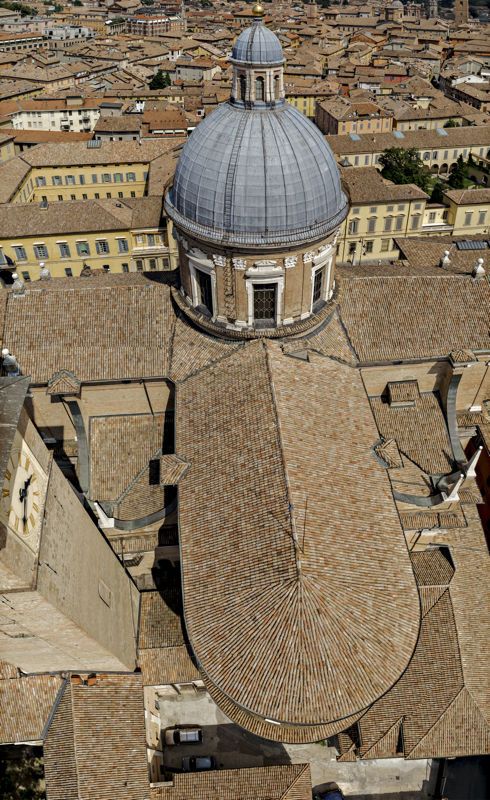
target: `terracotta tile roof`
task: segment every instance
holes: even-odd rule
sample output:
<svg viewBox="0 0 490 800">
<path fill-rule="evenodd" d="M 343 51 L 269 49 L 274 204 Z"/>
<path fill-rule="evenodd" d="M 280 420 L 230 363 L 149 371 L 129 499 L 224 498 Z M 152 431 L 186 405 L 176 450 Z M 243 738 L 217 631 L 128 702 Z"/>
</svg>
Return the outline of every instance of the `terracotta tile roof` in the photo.
<svg viewBox="0 0 490 800">
<path fill-rule="evenodd" d="M 195 797 L 201 800 L 259 800 L 311 800 L 312 789 L 311 784 L 310 769 L 308 764 L 290 764 L 278 766 L 271 766 L 233 770 L 221 770 L 198 774 L 174 774 L 172 786 L 156 786 L 151 788 L 151 800 L 190 800 Z"/>
<path fill-rule="evenodd" d="M 387 439 L 395 439 L 399 450 L 403 454 L 428 474 L 447 473 L 451 471 L 454 459 L 444 416 L 437 395 L 433 393 L 423 393 L 413 406 L 391 406 L 380 397 L 370 398 L 371 405 L 380 434 Z"/>
<path fill-rule="evenodd" d="M 446 274 L 459 273 L 471 274 L 478 257 L 489 251 L 462 250 L 458 249 L 456 241 L 447 237 L 441 237 L 433 239 L 424 236 L 404 239 L 395 238 L 396 245 L 400 248 L 401 258 L 408 262 L 413 273 L 442 276 L 440 262 L 446 250 L 449 251 L 450 264 L 445 269 Z"/>
<path fill-rule="evenodd" d="M 176 320 L 172 344 L 169 376 L 174 382 L 182 380 L 190 375 L 219 360 L 242 347 L 242 343 L 231 343 L 206 335 L 191 327 L 189 323 L 184 318 L 180 317 Z"/>
<path fill-rule="evenodd" d="M 282 346 L 283 352 L 289 354 L 310 350 L 325 356 L 330 356 L 352 366 L 357 365 L 357 360 L 354 352 L 349 342 L 345 331 L 339 319 L 337 311 L 335 311 L 329 320 L 317 331 L 308 336 L 286 340 Z"/>
<path fill-rule="evenodd" d="M 164 589 L 160 591 L 143 592 L 141 596 L 138 661 L 142 672 L 142 680 L 145 685 L 161 685 L 193 681 L 201 678 L 198 670 L 188 652 L 184 638 L 182 616 L 182 602 L 179 581 L 173 586 L 171 581 L 166 580 Z"/>
<path fill-rule="evenodd" d="M 15 297 L 8 292 L 3 341 L 16 356 L 24 374 L 31 376 L 33 383 L 47 383 L 53 374 L 63 369 L 73 372 L 81 381 L 116 380 L 133 378 L 165 376 L 168 372 L 169 348 L 174 321 L 174 314 L 167 286 L 134 274 L 88 278 L 59 279 L 32 284 L 23 297 Z M 26 318 L 36 319 L 36 326 L 26 325 Z"/>
<path fill-rule="evenodd" d="M 45 144 L 34 147 L 22 154 L 22 159 L 29 165 L 33 167 L 51 166 L 56 167 L 89 165 L 96 164 L 115 164 L 144 163 L 149 162 L 162 155 L 171 151 L 175 146 L 175 141 L 161 139 L 139 143 L 134 141 L 112 142 L 103 142 L 99 148 L 88 148 L 86 142 L 52 143 Z"/>
<path fill-rule="evenodd" d="M 381 152 L 386 149 L 393 147 L 439 149 L 448 149 L 458 147 L 467 147 L 488 146 L 490 142 L 490 131 L 487 126 L 470 126 L 448 129 L 444 129 L 447 135 L 441 135 L 435 130 L 425 130 L 403 131 L 403 139 L 395 137 L 394 133 L 363 134 L 359 135 L 359 139 L 354 140 L 348 135 L 331 135 L 325 137 L 336 156 L 360 153 Z"/>
<path fill-rule="evenodd" d="M 354 169 L 352 167 L 341 170 L 343 178 L 347 184 L 350 194 L 352 204 L 363 203 L 371 205 L 376 202 L 409 200 L 418 199 L 424 200 L 428 198 L 427 194 L 414 184 L 408 184 L 398 185 L 384 179 L 375 167 L 358 168 Z"/>
<path fill-rule="evenodd" d="M 82 234 L 85 239 L 87 234 L 93 232 L 125 230 L 140 227 L 140 219 L 145 218 L 145 227 L 160 227 L 162 218 L 162 198 L 152 197 L 131 199 L 111 199 L 72 201 L 51 203 L 45 208 L 41 208 L 37 203 L 0 205 L 0 228 L 3 238 L 24 238 L 27 233 L 41 241 L 44 236 L 68 234 Z"/>
<path fill-rule="evenodd" d="M 148 466 L 149 461 L 162 446 L 164 422 L 164 414 L 130 414 L 113 416 L 91 417 L 89 425 L 90 497 L 100 501 L 116 501 L 143 469 Z"/>
<path fill-rule="evenodd" d="M 150 794 L 147 767 L 143 697 L 141 676 L 132 674 L 120 675 L 98 676 L 94 685 L 75 685 L 73 681 L 67 687 L 62 701 L 57 709 L 44 745 L 44 759 L 47 795 L 50 800 L 137 800 L 149 800 Z"/>
<path fill-rule="evenodd" d="M 60 676 L 46 675 L 20 675 L 17 670 L 9 665 L 3 666 L 3 674 L 0 680 L 0 707 L 2 711 L 0 718 L 0 744 L 36 741 L 42 740 L 44 730 L 48 723 L 55 702 L 63 685 L 63 680 Z"/>
<path fill-rule="evenodd" d="M 174 646 L 140 650 L 139 661 L 143 683 L 150 686 L 189 682 L 203 679 L 198 669 L 193 662 L 186 646 L 185 644 Z"/>
<path fill-rule="evenodd" d="M 412 553 L 415 571 L 420 584 L 419 589 L 423 616 L 420 634 L 414 655 L 406 671 L 389 692 L 372 706 L 359 721 L 362 757 L 394 757 L 396 753 L 386 738 L 387 732 L 403 718 L 403 745 L 406 758 L 454 757 L 490 753 L 490 688 L 488 678 L 490 589 L 488 556 L 484 536 L 475 506 L 467 509 L 468 525 L 464 530 L 454 530 L 446 534 L 444 544 L 450 546 L 455 570 L 439 549 Z"/>
<path fill-rule="evenodd" d="M 339 304 L 342 321 L 361 362 L 386 361 L 443 356 L 463 346 L 476 350 L 490 350 L 490 284 L 486 281 L 475 281 L 468 277 L 443 275 L 438 277 L 391 277 L 355 278 L 341 281 Z"/>
<path fill-rule="evenodd" d="M 418 623 L 418 601 L 413 575 L 385 470 L 377 464 L 370 449 L 378 436 L 360 378 L 351 368 L 313 354 L 308 362 L 284 357 L 279 345 L 255 343 L 177 385 L 176 452 L 192 465 L 179 485 L 179 511 L 186 623 L 190 641 L 207 677 L 236 702 L 262 716 L 295 723 L 318 724 L 356 713 L 389 687 L 404 668 L 413 650 Z M 388 574 L 398 589 L 390 591 L 381 575 Z M 372 536 L 372 517 L 377 519 L 376 537 Z"/>
</svg>

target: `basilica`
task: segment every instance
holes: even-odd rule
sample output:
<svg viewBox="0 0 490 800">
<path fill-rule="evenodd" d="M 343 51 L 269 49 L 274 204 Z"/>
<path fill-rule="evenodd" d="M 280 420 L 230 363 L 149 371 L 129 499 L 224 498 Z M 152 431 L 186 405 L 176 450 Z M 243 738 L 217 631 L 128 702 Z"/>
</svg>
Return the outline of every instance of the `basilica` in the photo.
<svg viewBox="0 0 490 800">
<path fill-rule="evenodd" d="M 128 647 L 115 643 L 104 626 L 84 617 L 84 636 L 97 643 L 97 664 L 71 639 L 63 644 L 44 631 L 43 671 L 51 658 L 63 672 L 110 670 L 117 654 L 117 669 L 140 676 L 143 686 L 177 686 L 198 681 L 231 722 L 264 739 L 297 744 L 335 738 L 340 761 L 401 756 L 410 759 L 490 753 L 490 687 L 488 679 L 490 564 L 488 556 L 490 453 L 490 287 L 484 269 L 442 259 L 439 267 L 416 270 L 406 263 L 336 269 L 337 236 L 350 204 L 333 155 L 318 128 L 286 102 L 280 40 L 263 24 L 263 8 L 257 3 L 251 25 L 237 38 L 231 57 L 233 76 L 230 99 L 199 124 L 181 151 L 163 203 L 179 248 L 179 273 L 166 280 L 136 273 L 41 281 L 0 294 L 2 343 L 30 383 L 25 408 L 30 421 L 141 594 L 138 614 L 127 600 L 120 613 L 133 618 L 134 649 L 126 625 L 120 625 Z M 31 613 L 29 637 L 13 640 L 0 631 L 0 658 L 27 673 L 36 673 L 36 623 Z M 115 572 L 107 585 L 106 606 L 124 592 Z M 67 570 L 49 576 L 60 598 Z M 175 576 L 179 601 L 171 606 L 166 589 Z M 23 611 L 13 599 L 11 617 L 21 624 Z M 81 562 L 91 554 L 81 548 L 72 556 Z"/>
</svg>

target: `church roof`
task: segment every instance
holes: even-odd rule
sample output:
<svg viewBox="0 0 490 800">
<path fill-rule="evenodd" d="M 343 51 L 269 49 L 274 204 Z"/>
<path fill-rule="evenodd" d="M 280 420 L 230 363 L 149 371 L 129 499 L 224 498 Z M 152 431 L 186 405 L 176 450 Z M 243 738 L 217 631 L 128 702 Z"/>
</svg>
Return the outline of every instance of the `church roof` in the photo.
<svg viewBox="0 0 490 800">
<path fill-rule="evenodd" d="M 226 103 L 221 105 L 194 130 L 183 149 L 175 174 L 173 186 L 166 200 L 167 211 L 179 227 L 200 238 L 207 240 L 248 245 L 268 245 L 311 241 L 326 235 L 339 225 L 347 213 L 347 200 L 342 190 L 339 173 L 332 153 L 319 130 L 301 113 L 287 104 L 271 109 L 246 109 Z"/>
<path fill-rule="evenodd" d="M 283 355 L 279 345 L 254 343 L 177 385 L 176 452 L 192 464 L 179 485 L 179 511 L 185 619 L 193 649 L 209 681 L 241 707 L 285 723 L 310 724 L 340 719 L 365 708 L 394 683 L 407 665 L 416 642 L 419 622 L 419 606 L 414 578 L 385 470 L 378 465 L 370 449 L 379 437 L 360 378 L 353 368 L 310 353 L 309 362 Z"/>
<path fill-rule="evenodd" d="M 282 64 L 284 60 L 281 43 L 275 34 L 259 21 L 255 21 L 254 24 L 246 29 L 240 34 L 235 43 L 232 50 L 231 60 L 243 63 L 265 66 L 267 65 Z"/>
</svg>

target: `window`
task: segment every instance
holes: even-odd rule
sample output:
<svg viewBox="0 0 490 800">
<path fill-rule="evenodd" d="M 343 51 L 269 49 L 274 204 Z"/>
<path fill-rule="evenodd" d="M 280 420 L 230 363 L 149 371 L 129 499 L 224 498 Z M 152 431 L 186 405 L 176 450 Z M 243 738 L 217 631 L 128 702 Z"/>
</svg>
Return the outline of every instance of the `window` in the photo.
<svg viewBox="0 0 490 800">
<path fill-rule="evenodd" d="M 46 186 L 46 178 L 42 176 L 38 176 L 40 177 L 36 177 L 36 186 L 39 187 Z"/>
<path fill-rule="evenodd" d="M 414 206 L 414 210 L 420 210 L 422 208 L 422 204 L 420 203 L 415 203 Z"/>
<path fill-rule="evenodd" d="M 377 212 L 377 207 L 370 207 L 369 212 L 372 214 L 376 214 Z"/>
<path fill-rule="evenodd" d="M 5 265 L 7 262 L 2 248 L 0 248 L 0 265 Z"/>
<path fill-rule="evenodd" d="M 382 252 L 386 252 L 391 250 L 391 239 L 382 239 L 381 242 L 381 250 Z"/>
<path fill-rule="evenodd" d="M 31 281 L 30 274 L 28 271 L 24 271 L 20 274 L 22 274 L 22 277 L 25 282 L 29 282 Z"/>
<path fill-rule="evenodd" d="M 270 325 L 275 323 L 276 296 L 277 284 L 258 284 L 253 286 L 253 301 L 254 319 L 255 323 L 266 325 Z"/>
<path fill-rule="evenodd" d="M 130 197 L 133 198 L 137 197 L 136 196 L 136 195 L 135 191 L 131 191 L 130 193 Z"/>
<path fill-rule="evenodd" d="M 118 198 L 122 198 L 124 197 L 124 193 L 122 191 L 118 191 Z"/>
<path fill-rule="evenodd" d="M 397 210 L 400 211 L 404 211 L 405 209 L 405 205 L 403 204 L 401 204 L 397 206 Z"/>
<path fill-rule="evenodd" d="M 356 242 L 350 242 L 348 252 L 349 256 L 353 256 L 355 254 L 356 248 Z"/>
<path fill-rule="evenodd" d="M 133 182 L 136 180 L 136 176 L 134 172 L 130 172 L 126 173 L 126 181 L 129 182 Z"/>
<path fill-rule="evenodd" d="M 480 225 L 484 225 L 486 220 L 486 211 L 479 211 L 478 214 L 478 224 Z"/>
<path fill-rule="evenodd" d="M 255 99 L 258 101 L 264 101 L 264 78 L 260 76 L 255 79 Z"/>
<path fill-rule="evenodd" d="M 374 241 L 372 240 L 368 240 L 365 242 L 364 251 L 367 255 L 368 254 L 373 252 Z"/>
<path fill-rule="evenodd" d="M 59 242 L 58 245 L 60 252 L 60 257 L 63 258 L 70 258 L 71 255 L 69 245 L 65 242 Z"/>
<path fill-rule="evenodd" d="M 353 235 L 358 233 L 359 223 L 359 219 L 353 219 L 349 222 L 348 231 L 349 235 Z"/>
<path fill-rule="evenodd" d="M 117 240 L 118 244 L 118 252 L 121 253 L 127 253 L 129 250 L 128 243 L 127 239 L 123 238 L 120 238 Z"/>
<path fill-rule="evenodd" d="M 415 230 L 419 227 L 420 215 L 413 215 L 411 219 L 411 230 Z"/>
<path fill-rule="evenodd" d="M 274 78 L 274 97 L 276 100 L 280 99 L 280 84 L 279 77 L 277 74 Z"/>
<path fill-rule="evenodd" d="M 58 186 L 62 185 L 62 177 L 57 175 L 54 175 L 52 178 L 52 183 L 54 186 Z"/>
<path fill-rule="evenodd" d="M 78 241 L 76 244 L 77 254 L 80 256 L 86 256 L 90 255 L 90 250 L 89 243 L 86 241 Z"/>
<path fill-rule="evenodd" d="M 82 194 L 82 199 L 85 200 L 87 200 L 88 199 L 88 195 L 85 193 Z"/>
<path fill-rule="evenodd" d="M 123 174 L 121 173 L 115 173 L 114 176 L 114 182 L 118 183 L 123 182 Z"/>
<path fill-rule="evenodd" d="M 148 246 L 150 247 L 154 247 L 156 243 L 156 238 L 155 234 L 147 234 L 147 238 Z"/>
<path fill-rule="evenodd" d="M 65 268 L 65 273 L 66 277 L 73 277 L 73 272 L 71 268 Z"/>
<path fill-rule="evenodd" d="M 48 249 L 46 245 L 44 244 L 37 244 L 33 247 L 34 251 L 34 255 L 36 259 L 40 260 L 48 258 Z"/>
<path fill-rule="evenodd" d="M 433 151 L 432 153 L 432 157 L 433 159 L 437 159 L 438 157 L 438 151 Z"/>
<path fill-rule="evenodd" d="M 100 195 L 97 191 L 95 194 L 94 192 L 94 199 L 100 199 Z"/>
<path fill-rule="evenodd" d="M 104 173 L 102 176 L 102 182 L 108 183 L 106 182 L 111 182 L 111 174 L 107 173 Z"/>
<path fill-rule="evenodd" d="M 108 199 L 112 198 L 112 194 L 111 192 L 107 192 L 106 194 L 106 198 L 110 198 Z"/>
<path fill-rule="evenodd" d="M 323 282 L 325 270 L 323 268 L 318 270 L 314 273 L 313 288 L 313 307 L 322 300 L 322 292 Z"/>
<path fill-rule="evenodd" d="M 67 175 L 65 178 L 65 184 L 68 185 L 75 185 L 76 181 L 75 180 L 75 176 L 73 175 Z"/>
<path fill-rule="evenodd" d="M 110 272 L 110 265 L 108 264 L 104 264 L 103 267 L 102 267 L 105 272 Z"/>
<path fill-rule="evenodd" d="M 465 212 L 464 223 L 465 226 L 470 226 L 472 222 L 472 220 L 473 212 Z"/>
<path fill-rule="evenodd" d="M 71 194 L 70 197 L 70 198 L 72 201 L 76 200 L 76 196 L 75 194 Z"/>
<path fill-rule="evenodd" d="M 122 263 L 121 268 L 122 266 L 122 272 L 124 273 L 128 273 L 129 271 L 129 267 L 128 263 Z"/>
<path fill-rule="evenodd" d="M 108 241 L 104 239 L 101 239 L 96 241 L 96 248 L 97 254 L 105 254 L 109 253 L 109 245 Z"/>
<path fill-rule="evenodd" d="M 436 219 L 436 212 L 431 212 L 429 213 L 429 217 L 428 219 L 429 223 L 434 223 Z"/>
<path fill-rule="evenodd" d="M 151 258 L 150 260 L 149 258 L 149 264 L 150 270 L 156 270 L 157 268 L 157 262 L 155 258 Z"/>
<path fill-rule="evenodd" d="M 80 185 L 84 185 L 85 183 L 85 176 L 82 174 L 80 174 L 79 177 L 79 181 Z"/>
<path fill-rule="evenodd" d="M 143 271 L 143 262 L 141 259 L 137 259 L 136 262 L 136 267 L 137 271 Z"/>
<path fill-rule="evenodd" d="M 196 277 L 198 288 L 198 306 L 201 306 L 211 314 L 213 313 L 212 292 L 211 275 L 200 270 L 196 270 Z"/>
<path fill-rule="evenodd" d="M 96 184 L 98 181 L 98 175 L 96 174 L 92 174 L 91 179 L 92 179 L 92 183 Z"/>
<path fill-rule="evenodd" d="M 391 231 L 392 229 L 393 222 L 393 218 L 391 217 L 386 217 L 384 221 L 384 230 L 387 231 Z"/>
<path fill-rule="evenodd" d="M 368 227 L 367 229 L 369 233 L 370 233 L 374 232 L 376 228 L 377 219 L 376 217 L 372 217 L 368 219 Z"/>
<path fill-rule="evenodd" d="M 58 195 L 57 197 L 59 202 L 62 202 L 64 198 L 63 199 L 63 195 Z"/>
<path fill-rule="evenodd" d="M 404 217 L 402 216 L 397 216 L 396 219 L 396 226 L 395 226 L 397 231 L 401 231 L 403 228 Z"/>
<path fill-rule="evenodd" d="M 22 246 L 17 245 L 19 246 L 13 246 L 13 249 L 16 261 L 27 261 L 27 257 L 25 248 L 26 247 Z"/>
<path fill-rule="evenodd" d="M 387 211 L 388 213 L 393 212 L 394 208 L 394 206 L 392 205 L 388 205 L 387 207 Z"/>
<path fill-rule="evenodd" d="M 426 160 L 424 161 L 430 160 L 430 156 L 431 156 L 430 152 L 424 152 L 423 156 L 423 160 Z"/>
</svg>

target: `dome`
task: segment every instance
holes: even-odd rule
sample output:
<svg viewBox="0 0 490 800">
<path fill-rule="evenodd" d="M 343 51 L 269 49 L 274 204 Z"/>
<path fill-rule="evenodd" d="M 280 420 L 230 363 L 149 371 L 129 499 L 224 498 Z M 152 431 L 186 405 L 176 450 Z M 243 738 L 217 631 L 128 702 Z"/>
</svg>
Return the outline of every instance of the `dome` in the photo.
<svg viewBox="0 0 490 800">
<path fill-rule="evenodd" d="M 302 114 L 287 103 L 275 109 L 243 109 L 224 102 L 195 129 L 184 147 L 176 171 L 173 186 L 167 197 L 166 206 L 169 215 L 181 229 L 207 240 L 252 246 L 291 244 L 312 241 L 326 235 L 336 228 L 347 214 L 347 200 L 342 190 L 338 169 L 331 151 L 319 129 Z"/>
<path fill-rule="evenodd" d="M 280 42 L 276 35 L 261 23 L 257 22 L 242 32 L 236 41 L 232 51 L 232 61 L 249 64 L 257 64 L 264 65 L 281 64 L 284 62 L 284 58 Z"/>
</svg>

